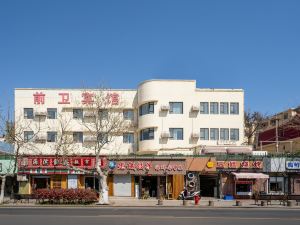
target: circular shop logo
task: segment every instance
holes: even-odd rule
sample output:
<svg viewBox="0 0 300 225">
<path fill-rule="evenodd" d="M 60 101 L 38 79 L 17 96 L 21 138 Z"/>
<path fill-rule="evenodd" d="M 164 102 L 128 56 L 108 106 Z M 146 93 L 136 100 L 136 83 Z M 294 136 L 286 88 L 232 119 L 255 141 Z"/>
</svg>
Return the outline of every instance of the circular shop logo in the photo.
<svg viewBox="0 0 300 225">
<path fill-rule="evenodd" d="M 116 168 L 116 162 L 114 161 L 109 161 L 109 166 L 108 164 L 109 168 L 110 169 L 112 170 Z"/>
</svg>

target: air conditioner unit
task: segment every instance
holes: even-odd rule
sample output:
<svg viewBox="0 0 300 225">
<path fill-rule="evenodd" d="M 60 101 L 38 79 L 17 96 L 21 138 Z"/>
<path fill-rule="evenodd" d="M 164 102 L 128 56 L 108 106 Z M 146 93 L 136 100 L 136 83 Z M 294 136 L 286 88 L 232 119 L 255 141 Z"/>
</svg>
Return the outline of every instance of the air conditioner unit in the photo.
<svg viewBox="0 0 300 225">
<path fill-rule="evenodd" d="M 28 181 L 28 179 L 26 175 L 17 175 L 17 181 Z"/>
<path fill-rule="evenodd" d="M 161 105 L 161 111 L 168 111 L 170 107 L 168 106 L 170 105 Z"/>
<path fill-rule="evenodd" d="M 85 112 L 84 115 L 85 118 L 91 117 L 95 117 L 95 114 L 92 112 Z"/>
<path fill-rule="evenodd" d="M 191 138 L 198 139 L 200 137 L 199 133 L 195 132 L 194 131 L 191 135 Z"/>
<path fill-rule="evenodd" d="M 39 135 L 35 137 L 34 141 L 38 143 L 41 143 L 46 142 L 46 138 L 47 140 L 46 136 L 42 135 Z"/>
<path fill-rule="evenodd" d="M 35 116 L 38 117 L 42 117 L 47 116 L 47 112 L 43 111 L 37 111 L 36 113 L 35 111 Z"/>
<path fill-rule="evenodd" d="M 87 136 L 84 138 L 84 142 L 86 143 L 91 142 L 96 142 L 97 140 L 97 138 L 93 136 Z"/>
<path fill-rule="evenodd" d="M 162 132 L 161 134 L 161 138 L 170 138 L 170 133 L 168 132 Z"/>
<path fill-rule="evenodd" d="M 199 107 L 194 105 L 191 107 L 191 111 L 194 112 L 195 112 L 199 111 Z"/>
</svg>

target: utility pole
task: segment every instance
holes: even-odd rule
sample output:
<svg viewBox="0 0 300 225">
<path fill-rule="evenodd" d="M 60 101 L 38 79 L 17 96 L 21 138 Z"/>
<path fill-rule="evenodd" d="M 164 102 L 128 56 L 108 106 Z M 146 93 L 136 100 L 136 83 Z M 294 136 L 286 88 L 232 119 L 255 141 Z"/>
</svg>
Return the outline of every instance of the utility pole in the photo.
<svg viewBox="0 0 300 225">
<path fill-rule="evenodd" d="M 276 153 L 280 152 L 279 151 L 278 134 L 278 124 L 279 120 L 276 115 Z"/>
</svg>

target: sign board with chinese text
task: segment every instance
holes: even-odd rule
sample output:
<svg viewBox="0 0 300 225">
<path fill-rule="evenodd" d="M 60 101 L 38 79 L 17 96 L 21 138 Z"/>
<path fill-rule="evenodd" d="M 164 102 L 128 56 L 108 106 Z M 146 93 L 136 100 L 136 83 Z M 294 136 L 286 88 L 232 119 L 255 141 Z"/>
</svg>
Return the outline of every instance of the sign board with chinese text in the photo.
<svg viewBox="0 0 300 225">
<path fill-rule="evenodd" d="M 262 169 L 263 167 L 263 162 L 261 161 L 252 161 L 246 160 L 244 161 L 217 161 L 217 166 L 216 164 L 217 169 L 222 170 L 228 170 L 245 169 Z"/>
<path fill-rule="evenodd" d="M 300 161 L 286 161 L 286 169 L 293 170 L 300 170 Z"/>
<path fill-rule="evenodd" d="M 114 174 L 125 174 L 146 175 L 158 175 L 179 174 L 185 174 L 186 172 L 185 164 L 185 160 L 151 160 L 124 160 L 120 161 L 112 161 L 115 162 L 115 167 L 112 169 L 110 169 L 110 172 Z"/>
</svg>

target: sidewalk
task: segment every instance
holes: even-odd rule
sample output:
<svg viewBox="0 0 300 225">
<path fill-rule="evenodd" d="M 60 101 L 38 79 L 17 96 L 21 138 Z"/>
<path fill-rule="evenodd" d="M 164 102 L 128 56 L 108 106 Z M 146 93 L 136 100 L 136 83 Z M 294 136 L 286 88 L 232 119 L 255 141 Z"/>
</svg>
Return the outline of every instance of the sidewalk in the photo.
<svg viewBox="0 0 300 225">
<path fill-rule="evenodd" d="M 300 205 L 290 206 L 286 206 L 280 203 L 280 201 L 272 201 L 272 205 L 267 205 L 265 201 L 265 206 L 260 206 L 260 200 L 256 206 L 254 200 L 238 200 L 241 204 L 240 206 L 236 206 L 236 200 L 227 200 L 212 198 L 208 198 L 202 197 L 198 205 L 195 205 L 194 200 L 188 200 L 186 205 L 184 206 L 182 200 L 163 200 L 163 205 L 158 205 L 158 200 L 154 198 L 146 199 L 140 200 L 142 199 L 138 199 L 131 197 L 109 197 L 110 203 L 109 207 L 174 207 L 207 208 L 285 208 L 289 208 L 300 209 Z M 36 200 L 30 200 L 29 203 L 26 201 L 14 203 L 13 200 L 6 199 L 6 203 L 1 206 L 4 207 L 44 207 L 64 207 L 62 206 L 71 207 L 102 207 L 96 204 L 88 205 L 44 205 L 36 204 Z M 213 202 L 213 206 L 210 206 L 209 203 L 211 201 Z"/>
<path fill-rule="evenodd" d="M 253 200 L 237 200 L 241 202 L 241 206 L 236 206 L 236 200 L 225 200 L 213 198 L 206 198 L 202 197 L 198 205 L 195 205 L 194 201 L 193 200 L 189 200 L 187 201 L 187 205 L 185 206 L 184 207 L 197 207 L 214 208 L 214 207 L 219 208 L 231 208 L 229 207 L 239 208 L 243 207 L 244 208 L 258 208 L 256 207 L 272 208 L 276 207 L 277 208 L 299 208 L 300 210 L 300 205 L 298 206 L 288 207 L 282 204 L 280 204 L 280 201 L 272 201 L 272 204 L 267 206 L 266 202 L 264 206 L 260 206 L 260 200 L 258 205 L 255 205 L 255 201 Z M 144 207 L 150 206 L 151 207 L 158 206 L 158 200 L 156 199 L 150 199 L 142 200 L 134 198 L 126 197 L 110 197 L 111 206 L 118 206 L 123 207 L 127 206 Z M 161 206 L 174 207 L 182 207 L 184 206 L 183 205 L 183 201 L 181 200 L 163 200 L 163 205 Z M 211 201 L 213 202 L 213 206 L 210 206 L 209 203 Z"/>
</svg>

